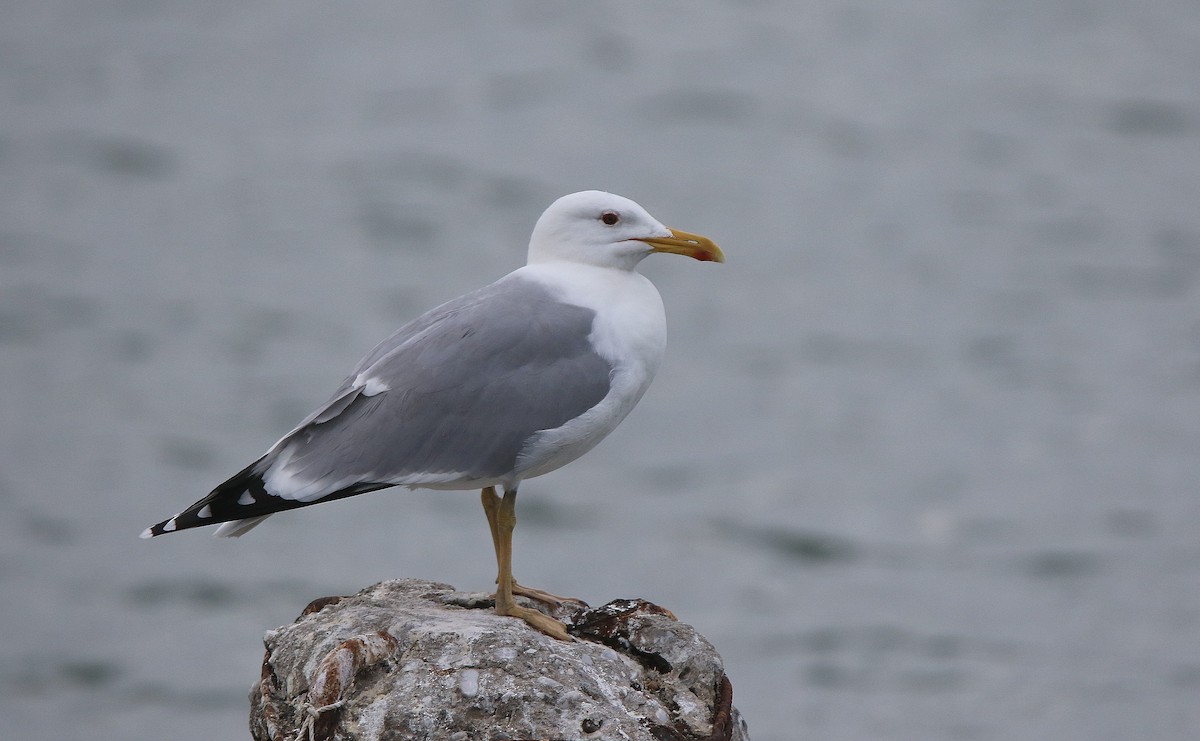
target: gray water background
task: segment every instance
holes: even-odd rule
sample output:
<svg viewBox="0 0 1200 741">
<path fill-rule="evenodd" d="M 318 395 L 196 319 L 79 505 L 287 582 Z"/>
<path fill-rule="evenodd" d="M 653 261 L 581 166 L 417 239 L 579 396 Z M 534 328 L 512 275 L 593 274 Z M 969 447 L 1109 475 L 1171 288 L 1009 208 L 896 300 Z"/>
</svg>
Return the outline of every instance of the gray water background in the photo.
<svg viewBox="0 0 1200 741">
<path fill-rule="evenodd" d="M 238 542 L 191 532 L 146 543 L 137 532 L 198 498 L 257 455 L 323 399 L 365 350 L 411 316 L 519 266 L 532 222 L 555 196 L 590 187 L 633 196 L 667 224 L 713 236 L 730 258 L 720 267 L 660 255 L 643 264 L 667 304 L 672 346 L 654 387 L 621 429 L 585 459 L 522 487 L 515 568 L 522 581 L 592 601 L 640 595 L 669 607 L 719 647 L 755 741 L 1194 739 L 1200 733 L 1200 6 L 1191 0 L 1006 2 L 392 3 L 8 0 L 0 13 L 0 734 L 6 739 L 245 739 L 248 688 L 260 669 L 262 632 L 292 619 L 308 600 L 410 575 L 485 590 L 495 570 L 476 494 L 392 491 L 279 516 Z"/>
</svg>

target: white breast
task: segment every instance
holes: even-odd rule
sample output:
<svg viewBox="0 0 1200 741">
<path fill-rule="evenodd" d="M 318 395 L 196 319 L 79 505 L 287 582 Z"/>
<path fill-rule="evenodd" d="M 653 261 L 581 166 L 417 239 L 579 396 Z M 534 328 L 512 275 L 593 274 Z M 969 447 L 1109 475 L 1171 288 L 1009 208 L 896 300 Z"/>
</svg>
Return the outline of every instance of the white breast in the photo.
<svg viewBox="0 0 1200 741">
<path fill-rule="evenodd" d="M 561 300 L 591 309 L 596 313 L 590 340 L 598 353 L 612 366 L 611 389 L 601 402 L 580 416 L 555 429 L 542 431 L 533 437 L 519 456 L 515 474 L 517 480 L 538 476 L 566 465 L 591 449 L 620 423 L 642 397 L 660 366 L 666 344 L 665 312 L 659 292 L 648 279 L 634 271 L 561 262 L 546 262 L 527 266 L 518 271 L 525 277 L 535 280 L 553 290 Z"/>
</svg>

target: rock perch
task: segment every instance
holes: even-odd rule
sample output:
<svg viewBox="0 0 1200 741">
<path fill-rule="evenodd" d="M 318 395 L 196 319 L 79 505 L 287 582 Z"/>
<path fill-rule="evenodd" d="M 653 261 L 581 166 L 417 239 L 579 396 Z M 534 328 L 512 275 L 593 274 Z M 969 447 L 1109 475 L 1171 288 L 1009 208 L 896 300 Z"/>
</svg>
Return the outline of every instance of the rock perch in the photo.
<svg viewBox="0 0 1200 741">
<path fill-rule="evenodd" d="M 349 597 L 327 597 L 311 603 L 293 624 L 268 632 L 261 679 L 251 691 L 251 731 L 255 741 L 446 739 L 450 741 L 501 741 L 507 739 L 621 739 L 655 741 L 748 741 L 747 728 L 732 704 L 732 688 L 713 645 L 665 609 L 641 600 L 618 600 L 596 609 L 580 604 L 563 605 L 554 616 L 566 624 L 575 641 L 558 641 L 532 629 L 523 621 L 494 615 L 488 595 L 457 592 L 448 585 L 420 580 L 385 581 Z"/>
</svg>

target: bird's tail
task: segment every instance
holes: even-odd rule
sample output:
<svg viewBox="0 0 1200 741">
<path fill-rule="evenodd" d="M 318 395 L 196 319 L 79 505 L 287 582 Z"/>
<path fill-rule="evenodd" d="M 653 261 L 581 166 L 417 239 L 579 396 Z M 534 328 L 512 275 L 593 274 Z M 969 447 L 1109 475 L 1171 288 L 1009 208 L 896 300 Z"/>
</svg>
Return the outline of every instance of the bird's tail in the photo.
<svg viewBox="0 0 1200 741">
<path fill-rule="evenodd" d="M 213 533 L 215 537 L 239 537 L 255 527 L 271 515 L 263 515 L 261 516 L 238 520 L 231 520 L 220 525 Z"/>
</svg>

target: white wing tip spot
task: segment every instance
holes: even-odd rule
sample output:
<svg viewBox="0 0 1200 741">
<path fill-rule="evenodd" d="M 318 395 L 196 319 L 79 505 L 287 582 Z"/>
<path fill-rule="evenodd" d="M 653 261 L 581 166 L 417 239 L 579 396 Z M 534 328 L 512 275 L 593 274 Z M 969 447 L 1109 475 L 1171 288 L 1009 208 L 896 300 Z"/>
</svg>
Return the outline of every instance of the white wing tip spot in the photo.
<svg viewBox="0 0 1200 741">
<path fill-rule="evenodd" d="M 197 517 L 205 519 L 213 517 L 210 505 L 206 505 L 197 512 Z"/>
<path fill-rule="evenodd" d="M 141 532 L 139 536 L 142 539 L 148 539 L 153 537 L 152 528 L 147 528 Z"/>
<path fill-rule="evenodd" d="M 247 506 L 255 503 L 255 499 L 249 490 L 243 492 L 237 501 L 239 505 Z"/>
<path fill-rule="evenodd" d="M 168 521 L 164 524 L 163 528 L 163 532 L 170 532 L 175 531 L 177 526 L 175 516 Z"/>
</svg>

